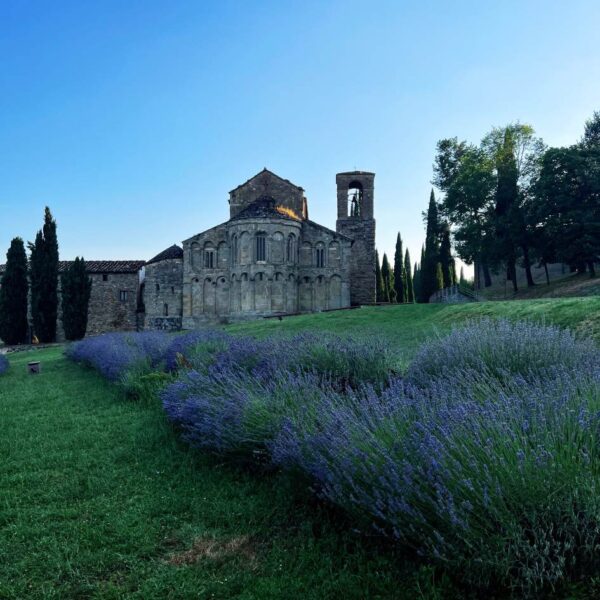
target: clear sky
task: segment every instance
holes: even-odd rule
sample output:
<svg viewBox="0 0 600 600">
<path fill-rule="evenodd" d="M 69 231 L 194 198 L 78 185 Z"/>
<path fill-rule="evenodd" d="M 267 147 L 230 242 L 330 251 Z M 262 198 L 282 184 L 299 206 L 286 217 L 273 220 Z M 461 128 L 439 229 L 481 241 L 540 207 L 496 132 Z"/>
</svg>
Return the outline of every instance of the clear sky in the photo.
<svg viewBox="0 0 600 600">
<path fill-rule="evenodd" d="M 585 119 L 600 107 L 599 0 L 541 1 L 286 1 L 113 1 L 89 2 L 1 0 L 0 9 L 0 260 L 14 235 L 31 241 L 41 223 L 44 205 L 49 205 L 57 218 L 62 259 L 148 259 L 166 247 L 227 219 L 229 191 L 265 166 L 306 189 L 311 219 L 335 228 L 335 173 L 355 169 L 374 171 L 378 249 L 392 254 L 398 229 L 416 259 L 424 236 L 421 215 L 428 201 L 436 140 L 453 135 L 477 142 L 489 128 L 518 120 L 531 124 L 550 145 L 569 145 L 580 137 Z"/>
</svg>

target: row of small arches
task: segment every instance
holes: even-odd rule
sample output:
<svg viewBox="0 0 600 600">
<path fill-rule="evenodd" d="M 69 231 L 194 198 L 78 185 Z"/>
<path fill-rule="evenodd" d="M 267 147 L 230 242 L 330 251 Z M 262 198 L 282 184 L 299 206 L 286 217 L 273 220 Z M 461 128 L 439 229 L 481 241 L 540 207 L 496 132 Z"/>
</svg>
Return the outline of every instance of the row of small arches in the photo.
<svg viewBox="0 0 600 600">
<path fill-rule="evenodd" d="M 323 310 L 342 307 L 342 280 L 339 275 L 310 277 L 285 276 L 279 272 L 270 280 L 262 273 L 256 274 L 253 278 L 244 273 L 240 277 L 233 276 L 230 280 L 224 277 L 204 278 L 202 282 L 195 278 L 192 283 L 190 308 L 192 315 L 207 314 L 217 314 L 224 315 L 229 313 L 254 311 L 263 313 L 274 312 L 287 312 Z"/>
<path fill-rule="evenodd" d="M 334 240 L 327 244 L 323 242 L 318 242 L 314 245 L 307 241 L 298 244 L 298 238 L 293 234 L 288 234 L 287 241 L 281 232 L 276 232 L 270 236 L 263 232 L 259 232 L 253 236 L 246 231 L 239 234 L 234 234 L 231 239 L 231 246 L 224 241 L 216 245 L 207 240 L 203 245 L 194 242 L 191 247 L 192 253 L 192 265 L 195 270 L 226 268 L 230 265 L 244 265 L 260 263 L 283 264 L 298 264 L 302 266 L 322 268 L 327 267 L 336 268 L 340 266 L 341 256 L 340 243 Z"/>
</svg>

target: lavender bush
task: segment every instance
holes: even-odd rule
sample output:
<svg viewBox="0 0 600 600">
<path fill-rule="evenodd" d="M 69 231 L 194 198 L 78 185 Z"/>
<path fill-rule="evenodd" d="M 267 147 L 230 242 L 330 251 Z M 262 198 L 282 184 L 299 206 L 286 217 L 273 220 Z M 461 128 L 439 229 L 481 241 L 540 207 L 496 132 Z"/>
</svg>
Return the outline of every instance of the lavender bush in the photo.
<svg viewBox="0 0 600 600">
<path fill-rule="evenodd" d="M 140 333 L 112 333 L 90 338 L 71 344 L 66 351 L 67 356 L 72 360 L 92 366 L 103 376 L 112 381 L 119 381 L 130 371 L 135 370 L 140 374 L 156 369 L 163 360 L 171 339 L 165 332 L 142 332 Z"/>
<path fill-rule="evenodd" d="M 0 354 L 0 375 L 2 375 L 8 371 L 10 365 L 8 360 L 4 354 Z"/>
<path fill-rule="evenodd" d="M 473 373 L 480 373 L 498 382 L 513 374 L 535 377 L 551 371 L 555 367 L 570 368 L 578 372 L 592 372 L 600 366 L 600 354 L 593 340 L 577 339 L 571 331 L 552 326 L 542 326 L 528 322 L 512 322 L 505 320 L 483 319 L 454 330 L 450 335 L 425 342 L 409 366 L 407 379 L 420 387 L 426 387 L 434 380 L 450 376 L 455 372 L 469 370 Z"/>
<path fill-rule="evenodd" d="M 504 391 L 489 387 L 487 401 L 455 393 L 450 386 L 437 385 L 427 394 L 396 380 L 382 395 L 368 389 L 347 396 L 331 395 L 319 405 L 315 418 L 287 419 L 272 447 L 273 460 L 285 468 L 308 473 L 319 487 L 322 496 L 359 517 L 372 519 L 384 532 L 429 559 L 454 570 L 470 583 L 482 586 L 497 584 L 518 588 L 519 596 L 534 593 L 584 569 L 589 573 L 598 572 L 597 546 L 600 541 L 600 503 L 598 474 L 600 467 L 600 375 L 574 377 L 570 369 L 557 373 L 552 385 L 518 378 L 504 384 Z"/>
</svg>

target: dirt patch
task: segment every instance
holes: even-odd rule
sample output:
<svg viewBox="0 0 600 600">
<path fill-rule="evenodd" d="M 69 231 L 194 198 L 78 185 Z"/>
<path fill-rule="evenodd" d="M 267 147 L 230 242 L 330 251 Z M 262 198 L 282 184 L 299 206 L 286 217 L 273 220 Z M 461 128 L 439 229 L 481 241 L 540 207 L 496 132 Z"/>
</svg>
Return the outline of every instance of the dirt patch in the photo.
<svg viewBox="0 0 600 600">
<path fill-rule="evenodd" d="M 205 560 L 214 561 L 219 561 L 228 558 L 236 557 L 244 559 L 252 567 L 256 562 L 257 556 L 255 547 L 251 540 L 248 536 L 240 536 L 222 540 L 211 538 L 196 538 L 193 543 L 190 549 L 173 554 L 168 560 L 168 563 L 176 566 L 189 565 Z"/>
</svg>

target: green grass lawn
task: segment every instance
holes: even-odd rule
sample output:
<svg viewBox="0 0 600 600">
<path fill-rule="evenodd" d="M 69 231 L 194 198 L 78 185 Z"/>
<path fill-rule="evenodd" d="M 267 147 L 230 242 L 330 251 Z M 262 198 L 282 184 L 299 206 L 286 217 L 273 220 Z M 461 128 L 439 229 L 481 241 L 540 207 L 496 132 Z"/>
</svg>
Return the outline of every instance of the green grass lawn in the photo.
<svg viewBox="0 0 600 600">
<path fill-rule="evenodd" d="M 59 348 L 12 355 L 10 373 L 0 378 L 0 491 L 0 598 L 250 598 L 406 598 L 431 597 L 433 573 L 406 563 L 389 549 L 380 549 L 320 505 L 306 500 L 308 496 L 280 476 L 260 476 L 213 461 L 179 443 L 158 406 L 124 400 L 117 387 L 102 380 L 97 374 L 65 361 Z M 43 373 L 38 376 L 27 375 L 25 364 L 34 357 L 42 361 Z"/>
<path fill-rule="evenodd" d="M 321 505 L 310 500 L 307 491 L 280 476 L 251 473 L 222 464 L 184 446 L 166 422 L 157 403 L 127 401 L 117 387 L 102 380 L 97 374 L 64 360 L 60 347 L 11 355 L 11 371 L 0 379 L 0 598 L 286 598 L 464 598 L 429 568 L 420 568 Z M 369 308 L 229 326 L 229 330 L 264 335 L 278 331 L 290 333 L 308 329 L 348 334 L 385 336 L 409 358 L 423 339 L 472 317 L 495 316 L 531 318 L 574 328 L 600 338 L 600 298 L 539 301 Z M 37 377 L 26 374 L 26 362 L 34 357 L 42 361 L 42 373 Z"/>
</svg>

